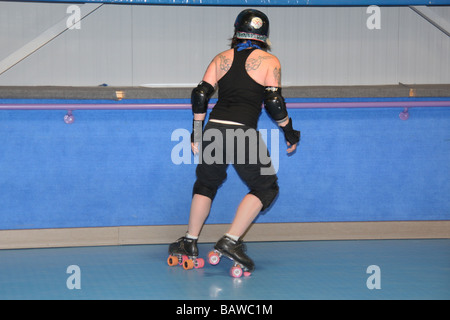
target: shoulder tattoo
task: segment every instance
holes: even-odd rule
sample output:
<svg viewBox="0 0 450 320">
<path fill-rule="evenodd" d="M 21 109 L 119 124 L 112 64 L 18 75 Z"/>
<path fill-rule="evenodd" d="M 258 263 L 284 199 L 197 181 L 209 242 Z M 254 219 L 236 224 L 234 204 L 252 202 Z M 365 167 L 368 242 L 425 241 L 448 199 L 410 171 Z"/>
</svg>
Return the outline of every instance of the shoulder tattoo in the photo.
<svg viewBox="0 0 450 320">
<path fill-rule="evenodd" d="M 279 68 L 275 67 L 273 71 L 273 73 L 274 77 L 277 82 L 279 87 L 281 86 L 281 67 Z"/>
<path fill-rule="evenodd" d="M 273 58 L 269 56 L 258 56 L 258 58 L 254 58 L 248 59 L 245 65 L 246 71 L 255 70 L 257 70 L 260 66 L 263 60 L 269 59 Z"/>
<path fill-rule="evenodd" d="M 231 65 L 231 60 L 224 55 L 219 55 L 220 60 L 220 64 L 219 65 L 221 70 L 226 71 L 228 71 L 230 69 Z"/>
</svg>

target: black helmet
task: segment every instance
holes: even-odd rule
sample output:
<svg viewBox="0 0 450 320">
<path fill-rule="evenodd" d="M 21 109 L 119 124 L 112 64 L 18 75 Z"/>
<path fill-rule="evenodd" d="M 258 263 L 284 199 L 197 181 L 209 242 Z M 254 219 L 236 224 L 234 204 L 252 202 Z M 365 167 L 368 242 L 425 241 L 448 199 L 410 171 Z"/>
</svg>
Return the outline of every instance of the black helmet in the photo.
<svg viewBox="0 0 450 320">
<path fill-rule="evenodd" d="M 246 9 L 241 12 L 237 17 L 234 25 L 235 29 L 235 37 L 239 39 L 247 39 L 261 41 L 267 43 L 268 38 L 269 34 L 269 20 L 267 16 L 262 12 L 254 9 Z"/>
</svg>

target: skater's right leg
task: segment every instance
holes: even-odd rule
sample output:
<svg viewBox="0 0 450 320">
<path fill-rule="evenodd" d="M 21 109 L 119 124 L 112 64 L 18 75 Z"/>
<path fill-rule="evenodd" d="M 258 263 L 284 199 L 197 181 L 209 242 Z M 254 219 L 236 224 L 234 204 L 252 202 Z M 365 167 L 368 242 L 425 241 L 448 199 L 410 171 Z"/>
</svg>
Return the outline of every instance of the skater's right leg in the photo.
<svg viewBox="0 0 450 320">
<path fill-rule="evenodd" d="M 228 231 L 227 230 L 227 234 L 232 236 L 231 238 L 235 237 L 236 240 L 242 237 L 247 230 L 263 208 L 263 204 L 261 203 L 260 199 L 252 194 L 247 194 L 243 199 L 240 204 L 236 212 L 235 217 Z"/>
</svg>

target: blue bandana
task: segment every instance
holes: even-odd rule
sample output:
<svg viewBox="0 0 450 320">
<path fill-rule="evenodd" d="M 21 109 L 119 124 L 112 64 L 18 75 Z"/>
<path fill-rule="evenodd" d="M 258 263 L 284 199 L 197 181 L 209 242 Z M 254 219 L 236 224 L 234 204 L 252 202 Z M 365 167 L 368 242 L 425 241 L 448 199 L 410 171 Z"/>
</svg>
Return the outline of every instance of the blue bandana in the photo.
<svg viewBox="0 0 450 320">
<path fill-rule="evenodd" d="M 253 43 L 249 40 L 241 43 L 240 43 L 236 46 L 237 50 L 237 51 L 241 51 L 248 48 L 252 47 L 253 48 L 261 49 L 261 47 L 256 44 Z"/>
</svg>

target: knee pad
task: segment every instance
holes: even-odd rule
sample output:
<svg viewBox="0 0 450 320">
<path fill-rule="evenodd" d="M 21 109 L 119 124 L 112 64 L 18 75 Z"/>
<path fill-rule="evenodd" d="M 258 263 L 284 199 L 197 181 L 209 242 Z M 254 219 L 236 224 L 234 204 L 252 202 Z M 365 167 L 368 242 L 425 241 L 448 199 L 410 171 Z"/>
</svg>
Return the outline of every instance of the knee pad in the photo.
<svg viewBox="0 0 450 320">
<path fill-rule="evenodd" d="M 252 190 L 248 193 L 255 195 L 254 196 L 258 197 L 263 205 L 262 211 L 266 210 L 273 202 L 275 199 L 279 192 L 279 188 L 277 182 L 275 181 L 269 188 L 258 190 Z"/>
<path fill-rule="evenodd" d="M 199 194 L 211 198 L 209 199 L 214 200 L 215 197 L 218 189 L 217 187 L 209 187 L 203 184 L 199 181 L 198 180 L 194 183 L 193 190 L 193 195 L 195 194 Z"/>
</svg>

